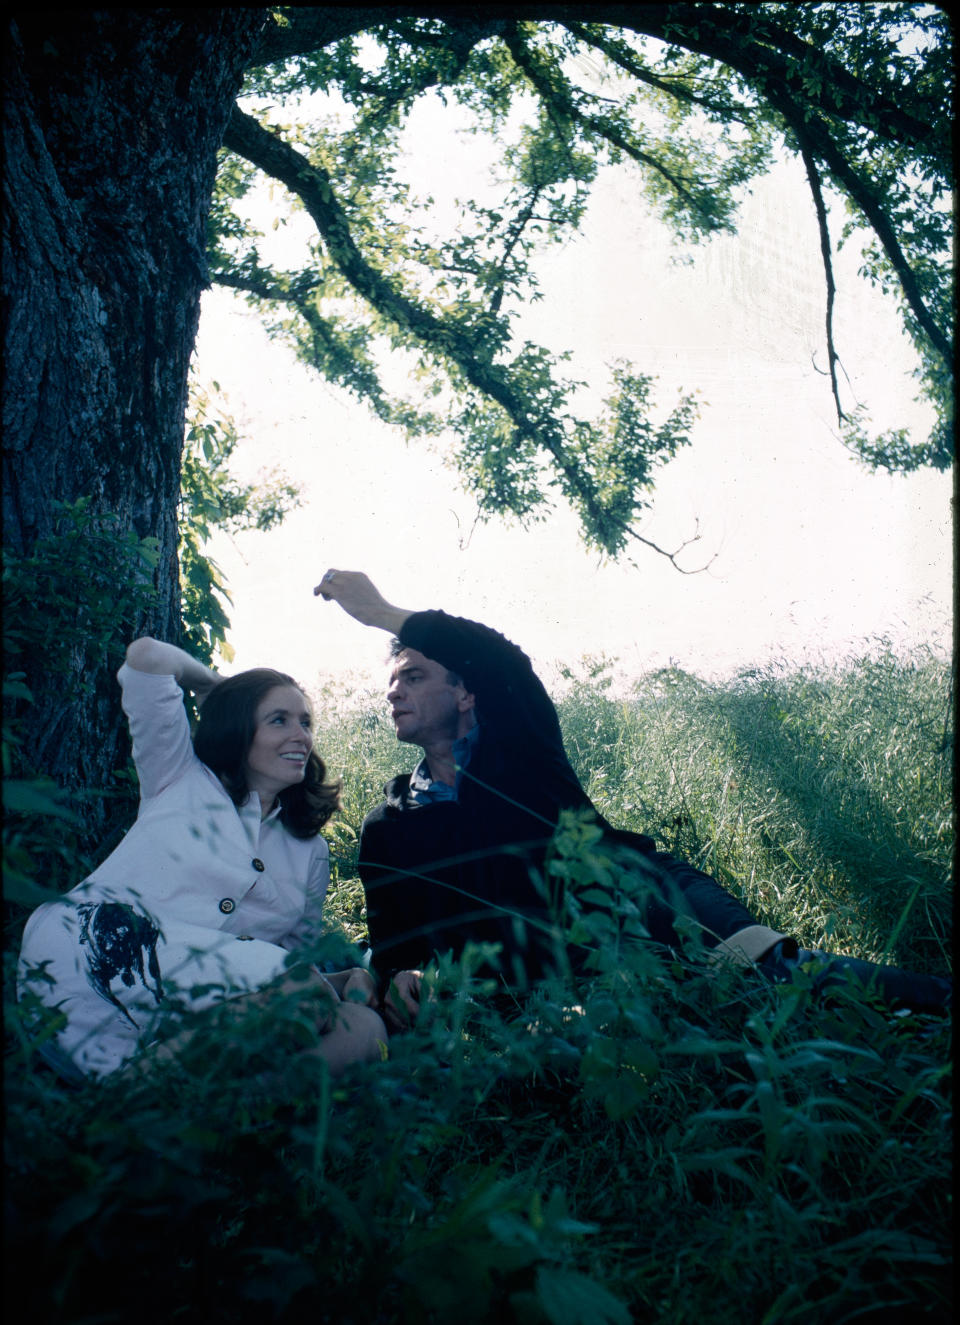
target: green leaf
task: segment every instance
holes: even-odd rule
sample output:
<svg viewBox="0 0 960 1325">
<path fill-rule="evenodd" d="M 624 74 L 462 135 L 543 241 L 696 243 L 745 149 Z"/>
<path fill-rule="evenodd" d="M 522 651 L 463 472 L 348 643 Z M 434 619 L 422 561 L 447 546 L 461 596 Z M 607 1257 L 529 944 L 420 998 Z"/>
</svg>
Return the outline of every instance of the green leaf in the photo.
<svg viewBox="0 0 960 1325">
<path fill-rule="evenodd" d="M 631 1325 L 631 1314 L 621 1301 L 594 1280 L 575 1272 L 543 1266 L 537 1271 L 536 1290 L 540 1304 L 552 1325 Z"/>
<path fill-rule="evenodd" d="M 16 814 L 50 815 L 69 821 L 75 817 L 70 809 L 61 803 L 67 794 L 49 779 L 4 779 L 2 791 L 4 812 Z"/>
</svg>

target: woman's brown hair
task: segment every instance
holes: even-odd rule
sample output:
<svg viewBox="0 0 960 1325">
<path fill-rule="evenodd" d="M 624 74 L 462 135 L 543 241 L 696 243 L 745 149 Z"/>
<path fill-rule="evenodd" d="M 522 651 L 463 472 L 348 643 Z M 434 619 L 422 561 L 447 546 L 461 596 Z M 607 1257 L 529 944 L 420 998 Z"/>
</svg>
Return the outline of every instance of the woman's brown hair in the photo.
<svg viewBox="0 0 960 1325">
<path fill-rule="evenodd" d="M 220 780 L 237 806 L 243 804 L 250 792 L 246 776 L 246 760 L 255 735 L 257 709 L 269 691 L 279 686 L 293 686 L 303 693 L 301 687 L 289 676 L 269 668 L 255 668 L 219 682 L 204 698 L 193 740 L 195 754 Z M 326 781 L 326 767 L 318 752 L 311 750 L 302 781 L 279 792 L 281 821 L 294 837 L 304 838 L 314 837 L 335 811 L 340 808 L 341 781 Z"/>
</svg>

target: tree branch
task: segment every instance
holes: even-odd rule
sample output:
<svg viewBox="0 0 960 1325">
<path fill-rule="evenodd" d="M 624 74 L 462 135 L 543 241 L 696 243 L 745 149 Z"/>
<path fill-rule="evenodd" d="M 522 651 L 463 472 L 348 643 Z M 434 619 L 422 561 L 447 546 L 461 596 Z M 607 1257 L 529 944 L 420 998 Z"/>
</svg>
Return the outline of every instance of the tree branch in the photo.
<svg viewBox="0 0 960 1325">
<path fill-rule="evenodd" d="M 831 54 L 756 10 L 745 12 L 742 6 L 672 2 L 658 4 L 602 3 L 589 6 L 590 24 L 619 27 L 700 53 L 740 71 L 752 81 L 759 76 L 786 84 L 810 70 L 831 92 L 811 99 L 821 114 L 859 125 L 871 120 L 884 137 L 935 153 L 948 167 L 953 153 L 949 131 L 938 133 L 936 107 L 919 104 L 915 114 L 892 99 L 903 88 L 879 89 L 864 81 Z M 314 52 L 332 42 L 380 25 L 394 29 L 398 20 L 437 19 L 453 30 L 479 26 L 477 19 L 458 5 L 417 3 L 399 10 L 397 6 L 286 7 L 281 22 L 274 19 L 264 33 L 254 63 L 264 64 Z M 583 23 L 586 16 L 583 4 L 543 3 L 492 3 L 487 2 L 481 10 L 483 26 L 505 21 L 554 23 L 569 27 Z"/>
<path fill-rule="evenodd" d="M 568 22 L 563 25 L 578 41 L 599 51 L 612 63 L 637 80 L 686 104 L 701 108 L 717 116 L 726 115 L 741 122 L 747 122 L 746 107 L 739 116 L 734 114 L 730 107 L 690 91 L 679 78 L 673 80 L 660 77 L 650 72 L 624 42 L 613 40 L 604 30 L 591 28 L 580 22 Z"/>
<path fill-rule="evenodd" d="M 836 289 L 833 271 L 827 213 L 822 193 L 820 177 L 814 158 L 803 138 L 800 143 L 801 154 L 806 168 L 817 216 L 821 250 L 826 282 L 826 303 L 825 320 L 828 357 L 828 370 L 838 417 L 838 423 L 842 425 L 846 418 L 840 400 L 836 369 L 838 358 L 835 348 L 833 333 L 833 314 Z"/>
<path fill-rule="evenodd" d="M 665 4 L 602 4 L 591 8 L 590 23 L 616 26 L 703 54 L 740 73 L 802 136 L 867 219 L 895 271 L 909 309 L 932 346 L 947 363 L 952 361 L 951 341 L 927 307 L 917 279 L 880 200 L 838 149 L 826 125 L 829 120 L 855 124 L 934 157 L 940 169 L 951 170 L 950 132 L 939 127 L 943 117 L 932 104 L 926 117 L 900 106 L 891 97 L 907 89 L 880 89 L 870 86 L 825 51 L 763 15 L 712 4 L 674 2 Z M 330 42 L 378 25 L 391 26 L 399 16 L 395 7 L 361 6 L 349 8 L 287 8 L 284 12 L 285 25 L 271 24 L 261 43 L 257 59 L 266 62 L 315 51 Z M 576 25 L 584 21 L 583 6 L 543 3 L 487 4 L 483 7 L 483 23 L 532 21 Z M 455 30 L 470 21 L 455 6 L 420 4 L 402 14 L 403 19 L 438 19 Z M 802 85 L 802 101 L 792 90 Z M 656 161 L 644 162 L 659 170 Z"/>
<path fill-rule="evenodd" d="M 952 346 L 950 338 L 939 326 L 925 303 L 913 270 L 899 243 L 892 223 L 887 216 L 881 200 L 867 182 L 863 180 L 834 142 L 825 125 L 818 123 L 805 114 L 784 89 L 767 88 L 766 94 L 772 106 L 781 114 L 796 136 L 799 147 L 804 144 L 824 162 L 833 176 L 864 215 L 880 242 L 899 280 L 908 306 L 933 347 L 947 364 L 952 361 Z"/>
<path fill-rule="evenodd" d="M 548 413 L 532 416 L 528 397 L 511 381 L 509 369 L 493 363 L 481 337 L 460 323 L 443 319 L 407 297 L 363 257 L 350 232 L 349 220 L 337 198 L 329 174 L 235 106 L 223 142 L 298 195 L 326 243 L 328 255 L 353 289 L 383 317 L 409 331 L 428 351 L 451 360 L 469 384 L 503 409 L 513 425 L 518 443 L 528 441 L 551 456 L 569 492 L 580 502 L 588 519 L 597 529 L 613 524 L 622 535 L 639 538 L 624 520 L 605 510 L 593 484 L 567 453 L 562 425 Z M 664 556 L 674 555 L 657 548 Z"/>
<path fill-rule="evenodd" d="M 442 44 L 437 37 L 428 40 L 428 34 L 409 33 L 405 24 L 394 23 L 393 30 L 401 32 L 406 40 L 428 50 L 442 45 L 444 51 L 453 57 L 449 67 L 442 71 L 435 67 L 423 70 L 415 77 L 404 83 L 402 89 L 390 89 L 379 85 L 376 79 L 365 80 L 360 86 L 365 95 L 378 98 L 382 102 L 374 116 L 362 119 L 364 124 L 384 120 L 392 109 L 402 102 L 412 100 L 431 88 L 442 85 L 451 86 L 458 81 L 476 44 L 481 40 L 498 32 L 502 27 L 502 23 L 474 24 L 454 29 Z"/>
<path fill-rule="evenodd" d="M 305 321 L 312 339 L 312 354 L 314 366 L 332 381 L 339 383 L 367 401 L 377 416 L 387 422 L 396 422 L 395 415 L 384 392 L 372 360 L 358 357 L 358 349 L 344 340 L 333 323 L 321 315 L 310 295 L 319 287 L 316 282 L 310 289 L 296 289 L 270 280 L 266 273 L 259 269 L 254 271 L 214 271 L 210 277 L 215 284 L 249 294 L 269 303 L 281 304 L 293 307 Z"/>
<path fill-rule="evenodd" d="M 505 271 L 507 264 L 520 241 L 524 230 L 535 214 L 535 209 L 542 190 L 538 185 L 531 189 L 526 206 L 518 213 L 507 231 L 506 238 L 498 268 L 501 278 L 495 287 L 488 306 L 491 313 L 495 315 L 499 313 L 502 303 L 505 287 Z"/>
<path fill-rule="evenodd" d="M 849 123 L 867 125 L 872 121 L 878 133 L 889 140 L 923 150 L 944 153 L 949 163 L 951 148 L 948 136 L 938 137 L 934 122 L 938 117 L 936 106 L 927 105 L 925 115 L 915 115 L 899 106 L 883 91 L 865 82 L 825 50 L 766 18 L 760 22 L 751 21 L 747 27 L 741 18 L 719 12 L 722 6 L 710 5 L 717 27 L 725 26 L 739 38 L 748 36 L 757 53 L 763 52 L 763 65 L 775 76 L 779 75 L 792 83 L 802 70 L 814 72 L 832 89 L 830 98 L 817 97 L 817 109 L 820 114 Z"/>
<path fill-rule="evenodd" d="M 383 6 L 340 7 L 330 6 L 299 6 L 286 8 L 280 18 L 272 14 L 250 64 L 254 67 L 276 63 L 315 52 L 337 41 L 388 21 L 391 16 L 396 18 L 396 8 Z"/>
<path fill-rule="evenodd" d="M 699 574 L 709 569 L 720 553 L 716 551 L 704 565 L 691 569 L 687 569 L 679 565 L 677 559 L 684 550 L 700 540 L 699 521 L 695 525 L 696 530 L 695 534 L 680 544 L 673 552 L 669 552 L 650 540 L 641 535 L 630 526 L 628 531 L 633 539 L 643 544 L 668 560 L 679 573 L 687 575 L 694 574 Z"/>
<path fill-rule="evenodd" d="M 636 162 L 647 166 L 661 175 L 693 212 L 697 210 L 696 202 L 683 181 L 656 158 L 639 147 L 633 140 L 610 123 L 581 110 L 563 87 L 550 78 L 537 63 L 521 37 L 518 26 L 503 31 L 502 37 L 516 65 L 520 68 L 548 107 L 557 107 L 562 113 L 588 130 L 623 151 Z"/>
</svg>

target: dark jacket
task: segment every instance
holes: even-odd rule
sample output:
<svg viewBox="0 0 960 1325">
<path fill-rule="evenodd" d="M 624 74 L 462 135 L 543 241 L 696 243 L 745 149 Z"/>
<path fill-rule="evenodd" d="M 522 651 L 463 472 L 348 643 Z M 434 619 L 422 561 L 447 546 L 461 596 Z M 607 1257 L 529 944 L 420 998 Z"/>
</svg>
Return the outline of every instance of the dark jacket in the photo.
<svg viewBox="0 0 960 1325">
<path fill-rule="evenodd" d="M 661 883 L 661 898 L 648 905 L 645 920 L 655 940 L 668 943 L 675 938 L 671 922 L 686 895 L 707 894 L 726 935 L 753 922 L 751 915 L 706 875 L 658 851 L 651 837 L 612 829 L 593 806 L 566 757 L 556 710 L 525 653 L 491 628 L 435 610 L 411 614 L 399 633 L 400 642 L 458 674 L 475 697 L 480 736 L 460 784 L 458 800 L 417 805 L 408 798 L 409 775 L 395 778 L 385 788 L 386 800 L 366 817 L 362 828 L 359 869 L 364 886 L 374 967 L 381 976 L 396 970 L 422 967 L 432 956 L 450 951 L 459 957 L 467 940 L 501 943 L 500 971 L 512 985 L 537 978 L 557 963 L 560 939 L 555 924 L 558 898 L 550 895 L 541 868 L 562 809 L 583 809 L 596 818 L 610 843 L 640 855 Z"/>
</svg>

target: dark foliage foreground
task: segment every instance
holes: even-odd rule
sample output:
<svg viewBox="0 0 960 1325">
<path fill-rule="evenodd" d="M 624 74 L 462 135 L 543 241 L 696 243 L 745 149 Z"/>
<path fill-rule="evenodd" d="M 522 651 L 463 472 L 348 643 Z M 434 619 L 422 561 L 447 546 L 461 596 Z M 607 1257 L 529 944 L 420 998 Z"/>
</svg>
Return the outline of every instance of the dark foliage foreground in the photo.
<svg viewBox="0 0 960 1325">
<path fill-rule="evenodd" d="M 522 1006 L 489 997 L 463 966 L 441 972 L 423 1026 L 391 1042 L 391 1058 L 332 1084 L 305 1047 L 295 1004 L 202 1029 L 179 1062 L 79 1088 L 66 1088 L 35 1062 L 16 1061 L 8 1075 L 7 1290 L 17 1302 L 30 1293 L 32 1319 L 58 1322 L 152 1320 L 402 1321 L 627 1322 L 645 1317 L 669 1322 L 947 1319 L 950 1299 L 951 1123 L 946 1022 L 880 1011 L 861 990 L 840 991 L 831 1006 L 815 1006 L 805 986 L 763 987 L 752 973 L 709 973 L 696 962 L 667 960 L 630 937 L 602 945 L 595 974 L 536 991 Z"/>
</svg>

